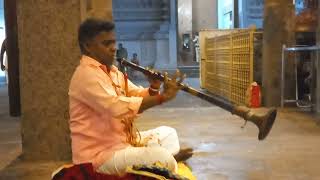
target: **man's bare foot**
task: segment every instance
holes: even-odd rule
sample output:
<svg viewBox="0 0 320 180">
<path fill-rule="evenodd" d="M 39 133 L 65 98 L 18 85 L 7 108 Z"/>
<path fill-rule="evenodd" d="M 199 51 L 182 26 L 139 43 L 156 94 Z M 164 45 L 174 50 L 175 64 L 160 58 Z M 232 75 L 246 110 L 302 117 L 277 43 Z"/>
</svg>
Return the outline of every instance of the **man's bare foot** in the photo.
<svg viewBox="0 0 320 180">
<path fill-rule="evenodd" d="M 183 149 L 179 149 L 181 150 L 177 153 L 179 154 L 174 155 L 174 159 L 175 158 L 177 162 L 184 161 L 185 161 L 191 157 L 192 157 L 193 153 L 193 149 L 191 148 L 187 148 Z"/>
</svg>

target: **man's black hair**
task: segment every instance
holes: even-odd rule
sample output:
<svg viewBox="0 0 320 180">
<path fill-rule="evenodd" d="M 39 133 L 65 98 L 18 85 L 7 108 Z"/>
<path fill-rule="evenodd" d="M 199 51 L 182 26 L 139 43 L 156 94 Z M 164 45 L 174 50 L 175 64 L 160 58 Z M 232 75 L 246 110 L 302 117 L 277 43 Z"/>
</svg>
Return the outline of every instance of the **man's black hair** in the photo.
<svg viewBox="0 0 320 180">
<path fill-rule="evenodd" d="M 85 53 L 85 50 L 83 45 L 87 42 L 91 40 L 100 33 L 103 32 L 109 32 L 113 31 L 115 27 L 114 23 L 107 21 L 102 20 L 93 18 L 90 18 L 86 20 L 80 25 L 78 32 L 78 42 L 82 53 Z"/>
</svg>

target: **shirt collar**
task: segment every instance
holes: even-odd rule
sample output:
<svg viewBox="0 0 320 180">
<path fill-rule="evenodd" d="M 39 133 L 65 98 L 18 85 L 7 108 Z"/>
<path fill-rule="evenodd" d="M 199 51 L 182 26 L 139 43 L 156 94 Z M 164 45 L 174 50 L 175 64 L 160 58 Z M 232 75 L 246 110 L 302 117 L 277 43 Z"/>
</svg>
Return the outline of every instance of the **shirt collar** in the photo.
<svg viewBox="0 0 320 180">
<path fill-rule="evenodd" d="M 96 60 L 88 56 L 84 55 L 82 55 L 82 57 L 80 61 L 81 64 L 92 66 L 99 67 L 100 69 L 100 66 L 106 66 L 102 64 Z M 119 69 L 115 66 L 113 64 L 110 69 L 107 70 L 109 71 L 115 72 Z"/>
</svg>

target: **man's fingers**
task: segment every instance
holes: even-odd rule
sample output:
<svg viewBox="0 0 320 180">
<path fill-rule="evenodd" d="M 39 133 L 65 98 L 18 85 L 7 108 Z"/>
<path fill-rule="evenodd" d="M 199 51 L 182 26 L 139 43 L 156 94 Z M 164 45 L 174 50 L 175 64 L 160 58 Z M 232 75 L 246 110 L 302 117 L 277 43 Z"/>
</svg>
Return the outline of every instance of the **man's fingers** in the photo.
<svg viewBox="0 0 320 180">
<path fill-rule="evenodd" d="M 176 86 L 175 87 L 175 89 L 179 89 L 181 88 L 177 85 L 183 82 L 182 81 L 186 78 L 186 75 L 181 73 L 178 69 L 177 69 L 175 73 L 172 77 L 171 80 L 169 77 L 167 72 L 164 72 L 164 82 L 167 83 L 171 84 L 172 87 Z"/>
<path fill-rule="evenodd" d="M 171 80 L 175 82 L 176 82 L 178 71 L 177 69 L 174 75 L 173 75 Z"/>
<path fill-rule="evenodd" d="M 167 83 L 168 81 L 168 73 L 166 72 L 164 72 L 164 83 Z"/>
<path fill-rule="evenodd" d="M 177 78 L 181 76 L 181 73 L 179 69 L 176 69 L 176 71 L 172 79 L 175 83 L 177 80 Z"/>
<path fill-rule="evenodd" d="M 182 83 L 186 77 L 186 74 L 180 74 L 179 81 L 178 79 L 177 83 Z"/>
<path fill-rule="evenodd" d="M 173 82 L 177 83 L 178 87 L 180 83 L 181 86 L 181 84 L 186 77 L 186 74 L 182 74 L 180 71 L 180 70 L 177 69 L 176 71 L 175 78 L 174 80 L 176 80 Z"/>
</svg>

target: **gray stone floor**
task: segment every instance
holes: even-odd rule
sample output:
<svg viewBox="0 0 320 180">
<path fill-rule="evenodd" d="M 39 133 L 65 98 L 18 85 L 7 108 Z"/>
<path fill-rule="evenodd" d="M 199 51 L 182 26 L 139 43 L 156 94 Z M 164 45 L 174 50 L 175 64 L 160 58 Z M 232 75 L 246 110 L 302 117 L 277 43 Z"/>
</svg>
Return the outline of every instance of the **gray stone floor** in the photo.
<svg viewBox="0 0 320 180">
<path fill-rule="evenodd" d="M 9 116 L 9 101 L 8 97 L 7 86 L 6 86 L 2 84 L 0 87 L 0 141 L 0 169 L 3 169 L 5 167 L 20 154 L 21 154 L 21 147 L 20 126 L 20 119 L 18 118 L 14 118 Z"/>
<path fill-rule="evenodd" d="M 320 180 L 319 162 L 320 158 L 320 130 L 318 117 L 294 108 L 279 109 L 278 116 L 273 128 L 266 140 L 262 141 L 257 141 L 257 128 L 249 122 L 246 127 L 242 129 L 243 120 L 219 108 L 181 91 L 176 99 L 168 103 L 146 111 L 137 121 L 141 131 L 163 125 L 171 126 L 177 129 L 182 146 L 194 148 L 195 154 L 188 162 L 199 180 L 294 180 Z M 0 90 L 0 153 L 0 179 L 11 179 L 18 180 L 22 179 L 31 180 L 50 179 L 50 175 L 53 169 L 66 162 L 26 162 L 19 159 L 18 157 L 21 152 L 21 145 L 19 127 L 19 119 L 9 117 L 7 104 L 6 89 L 2 87 Z M 199 87 L 198 79 L 187 79 L 187 82 L 194 87 Z"/>
</svg>

